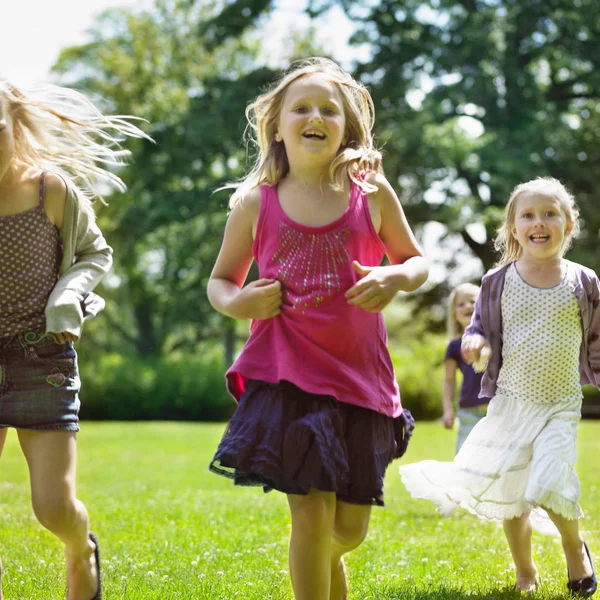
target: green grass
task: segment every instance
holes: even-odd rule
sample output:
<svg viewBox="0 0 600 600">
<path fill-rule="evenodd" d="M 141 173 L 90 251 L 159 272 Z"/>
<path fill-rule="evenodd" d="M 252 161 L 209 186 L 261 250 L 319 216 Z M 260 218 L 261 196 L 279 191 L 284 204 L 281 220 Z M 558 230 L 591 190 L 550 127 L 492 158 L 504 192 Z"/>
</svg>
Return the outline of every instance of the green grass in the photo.
<svg viewBox="0 0 600 600">
<path fill-rule="evenodd" d="M 78 439 L 78 493 L 90 511 L 93 530 L 98 533 L 102 547 L 106 599 L 291 600 L 287 561 L 287 547 L 290 528 L 286 499 L 276 491 L 265 495 L 259 488 L 235 488 L 228 480 L 209 473 L 207 467 L 224 425 L 168 423 L 84 423 Z M 510 589 L 514 579 L 510 555 L 500 526 L 460 512 L 450 519 L 439 518 L 429 503 L 410 499 L 399 479 L 396 462 L 389 469 L 386 484 L 386 508 L 374 508 L 369 535 L 361 547 L 347 557 L 352 600 L 456 599 L 507 600 L 521 597 Z M 38 524 L 30 509 L 27 470 L 13 430 L 0 462 L 0 552 L 4 565 L 4 589 L 6 600 L 43 600 L 64 599 L 64 568 L 61 544 Z M 600 566 L 600 506 L 598 461 L 600 422 L 585 421 L 580 425 L 578 471 L 582 484 L 581 503 L 587 515 L 581 525 Z M 534 534 L 534 554 L 544 584 L 536 597 L 542 600 L 565 598 L 566 570 L 559 540 Z M 455 438 L 436 423 L 420 423 L 404 462 L 431 458 L 451 460 Z"/>
</svg>

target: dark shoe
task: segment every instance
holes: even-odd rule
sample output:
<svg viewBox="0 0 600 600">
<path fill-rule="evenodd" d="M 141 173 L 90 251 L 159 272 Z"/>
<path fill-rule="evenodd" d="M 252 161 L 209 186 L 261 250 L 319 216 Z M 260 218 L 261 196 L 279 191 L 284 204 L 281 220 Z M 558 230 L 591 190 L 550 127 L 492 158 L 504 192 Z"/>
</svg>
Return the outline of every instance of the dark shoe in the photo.
<svg viewBox="0 0 600 600">
<path fill-rule="evenodd" d="M 590 565 L 592 569 L 592 575 L 578 580 L 571 580 L 568 572 L 568 580 L 567 587 L 572 593 L 574 595 L 582 597 L 590 597 L 597 591 L 597 580 L 589 548 L 586 542 L 584 542 L 584 547 L 589 560 Z"/>
<path fill-rule="evenodd" d="M 101 572 L 100 567 L 100 556 L 98 539 L 94 533 L 90 532 L 89 537 L 95 546 L 94 553 L 96 563 L 97 575 L 97 589 L 96 594 L 89 600 L 102 600 L 103 596 L 102 591 Z"/>
</svg>

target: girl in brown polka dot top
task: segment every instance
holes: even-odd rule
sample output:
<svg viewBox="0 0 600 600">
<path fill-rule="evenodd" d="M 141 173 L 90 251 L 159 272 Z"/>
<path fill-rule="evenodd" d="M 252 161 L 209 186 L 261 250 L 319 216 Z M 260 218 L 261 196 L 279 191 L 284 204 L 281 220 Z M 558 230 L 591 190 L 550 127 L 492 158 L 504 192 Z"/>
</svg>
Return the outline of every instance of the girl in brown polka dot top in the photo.
<svg viewBox="0 0 600 600">
<path fill-rule="evenodd" d="M 67 600 L 92 600 L 102 598 L 98 544 L 95 535 L 89 531 L 87 511 L 75 494 L 75 434 L 79 430 L 78 419 L 80 382 L 73 342 L 80 336 L 83 321 L 101 310 L 105 302 L 92 291 L 111 266 L 113 253 L 96 224 L 90 200 L 100 197 L 99 186 L 110 182 L 123 190 L 123 182 L 114 174 L 104 169 L 104 164 L 120 164 L 127 153 L 117 143 L 125 136 L 149 138 L 126 118 L 102 115 L 84 96 L 71 90 L 51 86 L 28 96 L 0 78 L 0 455 L 10 426 L 15 428 L 29 467 L 33 509 L 40 522 L 64 543 L 67 566 Z M 0 564 L 0 600 L 2 596 Z"/>
</svg>

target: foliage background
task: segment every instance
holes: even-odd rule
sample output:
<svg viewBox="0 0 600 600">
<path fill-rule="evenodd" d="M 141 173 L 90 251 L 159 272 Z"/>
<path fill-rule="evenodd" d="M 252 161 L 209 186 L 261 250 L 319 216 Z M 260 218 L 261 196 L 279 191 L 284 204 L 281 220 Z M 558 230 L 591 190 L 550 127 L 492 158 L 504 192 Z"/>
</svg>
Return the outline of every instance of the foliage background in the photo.
<svg viewBox="0 0 600 600">
<path fill-rule="evenodd" d="M 318 54 L 330 55 L 370 87 L 376 106 L 376 138 L 383 149 L 386 175 L 396 187 L 411 224 L 435 265 L 432 280 L 416 294 L 402 295 L 386 313 L 392 349 L 405 404 L 418 413 L 436 417 L 440 402 L 445 300 L 454 284 L 467 279 L 476 280 L 496 261 L 492 241 L 510 190 L 519 182 L 543 175 L 558 177 L 575 193 L 581 209 L 582 233 L 568 257 L 599 270 L 597 247 L 600 228 L 594 175 L 600 168 L 600 19 L 594 0 L 563 0 L 516 2 L 509 0 L 307 0 L 304 6 L 311 25 L 290 30 L 278 51 L 268 50 L 266 40 L 276 27 L 279 5 L 272 0 L 157 0 L 149 10 L 110 9 L 100 17 L 84 45 L 64 49 L 54 68 L 55 81 L 85 90 L 107 111 L 141 116 L 156 143 L 130 142 L 133 162 L 121 173 L 130 189 L 98 210 L 100 223 L 115 251 L 115 268 L 101 290 L 108 300 L 107 310 L 87 328 L 80 349 L 84 386 L 84 416 L 91 418 L 225 418 L 233 407 L 222 385 L 222 374 L 247 336 L 247 323 L 236 324 L 212 311 L 206 299 L 206 284 L 219 246 L 226 215 L 227 193 L 214 191 L 244 174 L 254 150 L 243 145 L 244 107 L 295 58 Z M 348 48 L 328 47 L 320 34 L 332 10 L 343 11 L 355 28 L 350 43 L 362 58 L 348 60 Z"/>
</svg>

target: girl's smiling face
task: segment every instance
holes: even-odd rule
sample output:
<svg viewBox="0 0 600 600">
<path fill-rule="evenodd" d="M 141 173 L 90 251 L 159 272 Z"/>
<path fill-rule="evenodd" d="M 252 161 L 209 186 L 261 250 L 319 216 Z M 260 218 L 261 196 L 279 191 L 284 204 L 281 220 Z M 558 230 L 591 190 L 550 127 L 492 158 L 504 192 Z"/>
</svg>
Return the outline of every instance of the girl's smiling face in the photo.
<svg viewBox="0 0 600 600">
<path fill-rule="evenodd" d="M 344 141 L 346 122 L 341 94 L 337 87 L 323 73 L 315 73 L 302 77 L 291 83 L 286 91 L 279 118 L 277 132 L 284 143 L 290 166 L 295 159 L 308 158 L 329 163 L 333 160 Z"/>
<path fill-rule="evenodd" d="M 511 233 L 522 249 L 523 257 L 536 260 L 554 259 L 562 256 L 565 239 L 573 227 L 573 223 L 569 222 L 558 199 L 551 195 L 532 192 L 523 192 L 516 200 L 514 223 L 511 227 Z"/>
</svg>

